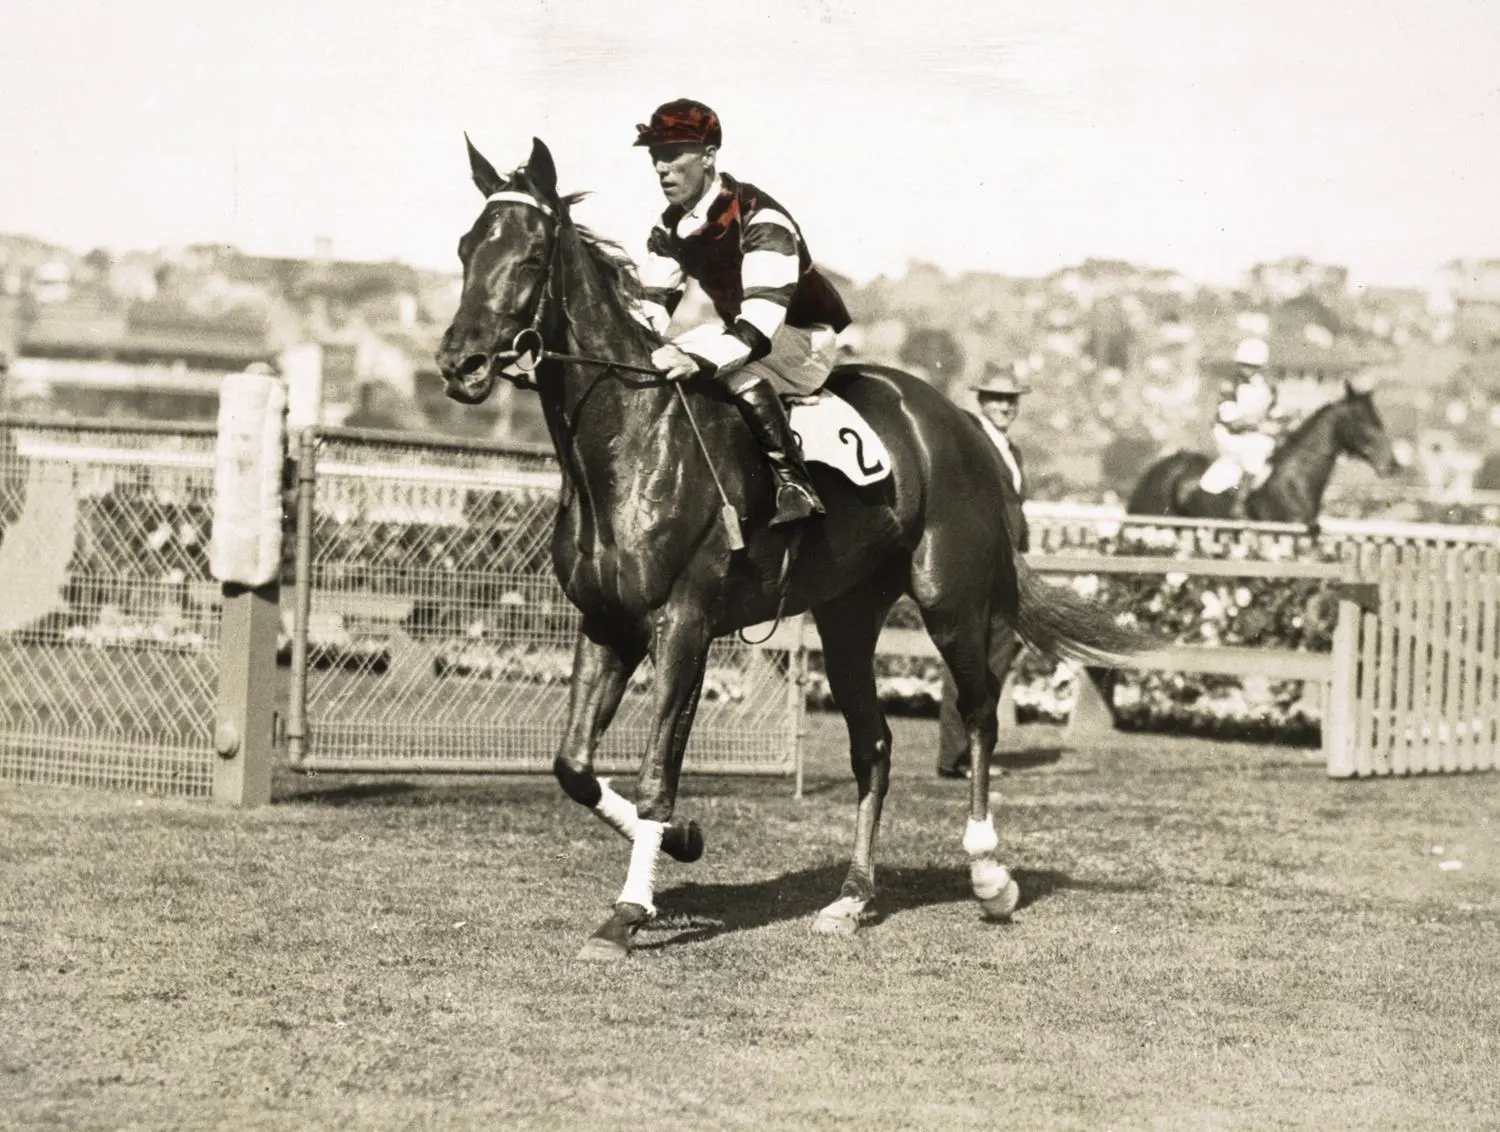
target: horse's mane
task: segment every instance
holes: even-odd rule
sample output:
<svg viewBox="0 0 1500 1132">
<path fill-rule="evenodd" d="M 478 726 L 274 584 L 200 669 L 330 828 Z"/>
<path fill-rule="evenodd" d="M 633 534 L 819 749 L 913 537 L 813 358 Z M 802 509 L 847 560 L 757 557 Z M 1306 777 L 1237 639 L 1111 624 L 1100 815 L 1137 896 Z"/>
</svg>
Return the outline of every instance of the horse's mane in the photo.
<svg viewBox="0 0 1500 1132">
<path fill-rule="evenodd" d="M 619 324 L 637 335 L 639 344 L 649 350 L 661 344 L 661 337 L 638 319 L 635 311 L 646 296 L 633 260 L 616 242 L 607 239 L 573 220 L 570 214 L 571 207 L 586 197 L 588 192 L 577 192 L 562 198 L 566 222 L 578 235 L 579 243 L 601 284 L 605 297 L 613 307 Z"/>
</svg>

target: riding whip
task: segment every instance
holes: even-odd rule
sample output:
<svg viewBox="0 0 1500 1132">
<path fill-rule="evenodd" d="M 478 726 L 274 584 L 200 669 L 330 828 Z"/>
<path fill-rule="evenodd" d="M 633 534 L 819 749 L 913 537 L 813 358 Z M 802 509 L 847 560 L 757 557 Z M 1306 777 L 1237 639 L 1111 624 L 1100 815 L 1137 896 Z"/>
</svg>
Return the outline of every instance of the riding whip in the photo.
<svg viewBox="0 0 1500 1132">
<path fill-rule="evenodd" d="M 680 383 L 674 383 L 674 388 L 686 414 L 692 430 L 703 453 L 716 488 L 722 502 L 721 511 L 721 520 L 724 526 L 731 551 L 743 550 L 745 546 L 741 529 L 740 520 L 737 510 L 728 498 L 708 449 Z"/>
<path fill-rule="evenodd" d="M 722 505 L 720 514 L 730 549 L 738 552 L 745 548 L 740 519 L 737 510 L 729 500 L 709 450 L 680 384 L 674 381 L 673 385 L 708 467 Z M 517 337 L 514 352 L 518 358 L 527 352 L 532 355 L 527 365 L 520 367 L 528 373 L 533 370 L 544 360 L 600 365 L 609 368 L 660 377 L 660 372 L 654 368 L 589 356 L 568 354 L 547 349 L 541 343 L 540 336 L 536 336 L 537 345 L 529 351 L 523 351 L 519 346 L 522 336 L 530 332 L 523 330 Z"/>
</svg>

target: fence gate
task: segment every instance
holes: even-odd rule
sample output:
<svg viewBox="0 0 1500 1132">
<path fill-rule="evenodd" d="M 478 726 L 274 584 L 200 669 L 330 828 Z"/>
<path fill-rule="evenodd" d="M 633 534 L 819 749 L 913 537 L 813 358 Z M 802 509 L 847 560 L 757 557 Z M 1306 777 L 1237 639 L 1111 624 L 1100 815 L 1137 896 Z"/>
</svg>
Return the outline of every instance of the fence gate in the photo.
<svg viewBox="0 0 1500 1132">
<path fill-rule="evenodd" d="M 1495 769 L 1500 762 L 1500 638 L 1497 634 L 1497 606 L 1500 602 L 1500 549 L 1488 540 L 1467 543 L 1454 541 L 1359 546 L 1356 561 L 1370 599 L 1343 647 L 1350 706 L 1346 734 L 1330 753 L 1329 773 L 1336 777 L 1422 774 Z"/>
<path fill-rule="evenodd" d="M 293 676 L 288 741 L 292 764 L 309 769 L 352 771 L 546 771 L 563 735 L 577 615 L 551 573 L 550 542 L 560 480 L 553 454 L 484 443 L 441 443 L 356 430 L 325 428 L 301 436 L 296 608 L 283 642 Z M 777 650 L 721 641 L 714 646 L 686 762 L 688 772 L 789 774 L 795 772 L 803 705 L 800 652 L 779 635 Z M 647 741 L 652 673 L 648 662 L 634 678 L 601 750 L 600 767 L 609 773 L 635 769 Z"/>
<path fill-rule="evenodd" d="M 214 427 L 51 422 L 7 417 L 0 421 L 0 573 L 5 597 L 0 606 L 0 779 L 206 797 L 215 785 L 214 712 L 219 673 L 219 590 L 208 577 L 206 551 L 212 512 Z"/>
</svg>

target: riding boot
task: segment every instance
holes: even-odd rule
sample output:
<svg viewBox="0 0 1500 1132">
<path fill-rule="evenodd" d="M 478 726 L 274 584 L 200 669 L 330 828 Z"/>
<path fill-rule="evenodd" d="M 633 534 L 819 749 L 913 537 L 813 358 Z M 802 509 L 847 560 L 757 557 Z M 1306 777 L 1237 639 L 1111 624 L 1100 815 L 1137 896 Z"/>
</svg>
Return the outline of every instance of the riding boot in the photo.
<svg viewBox="0 0 1500 1132">
<path fill-rule="evenodd" d="M 1252 488 L 1253 476 L 1249 473 L 1242 473 L 1241 479 L 1235 488 L 1231 509 L 1231 517 L 1240 520 L 1248 519 L 1248 501 Z"/>
<path fill-rule="evenodd" d="M 777 485 L 775 514 L 770 525 L 774 527 L 824 513 L 824 508 L 811 483 L 790 428 L 788 417 L 778 395 L 764 380 L 756 380 L 734 392 L 742 416 L 755 440 L 770 464 Z"/>
</svg>

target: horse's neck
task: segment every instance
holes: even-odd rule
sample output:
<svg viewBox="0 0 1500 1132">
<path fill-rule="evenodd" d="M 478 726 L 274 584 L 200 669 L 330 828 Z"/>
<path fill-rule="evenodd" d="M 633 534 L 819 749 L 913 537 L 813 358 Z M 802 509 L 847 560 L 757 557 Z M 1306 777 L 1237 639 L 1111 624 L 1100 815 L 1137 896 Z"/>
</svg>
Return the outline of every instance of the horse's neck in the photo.
<svg viewBox="0 0 1500 1132">
<path fill-rule="evenodd" d="M 1338 453 L 1336 433 L 1337 419 L 1334 407 L 1328 406 L 1318 411 L 1291 435 L 1276 454 L 1274 468 L 1266 484 L 1268 490 L 1291 491 L 1303 497 L 1316 509 L 1331 477 Z"/>
<path fill-rule="evenodd" d="M 612 486 L 625 482 L 647 453 L 656 450 L 648 435 L 671 410 L 671 386 L 628 374 L 623 379 L 610 375 L 607 365 L 553 362 L 540 384 L 543 409 L 562 468 L 597 510 L 611 502 Z M 549 343 L 549 347 L 562 353 L 637 366 L 649 364 L 649 356 L 633 326 L 616 325 L 608 316 L 629 318 L 598 292 L 601 285 L 588 271 L 574 271 L 569 307 L 583 317 L 570 320 Z"/>
</svg>

